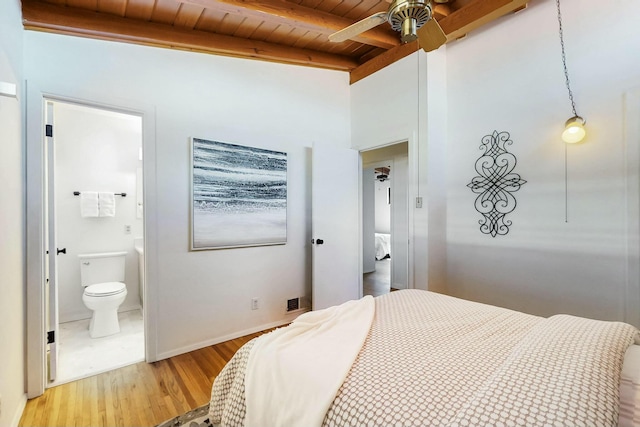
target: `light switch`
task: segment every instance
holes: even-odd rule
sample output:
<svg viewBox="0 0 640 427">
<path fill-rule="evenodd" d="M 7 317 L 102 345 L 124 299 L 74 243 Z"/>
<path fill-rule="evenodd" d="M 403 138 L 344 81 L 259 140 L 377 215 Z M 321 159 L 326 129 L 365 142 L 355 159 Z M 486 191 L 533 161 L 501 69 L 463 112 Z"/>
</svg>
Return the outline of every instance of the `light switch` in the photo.
<svg viewBox="0 0 640 427">
<path fill-rule="evenodd" d="M 1 95 L 14 98 L 17 97 L 17 89 L 16 84 L 12 83 L 4 82 L 0 81 L 0 95 Z"/>
</svg>

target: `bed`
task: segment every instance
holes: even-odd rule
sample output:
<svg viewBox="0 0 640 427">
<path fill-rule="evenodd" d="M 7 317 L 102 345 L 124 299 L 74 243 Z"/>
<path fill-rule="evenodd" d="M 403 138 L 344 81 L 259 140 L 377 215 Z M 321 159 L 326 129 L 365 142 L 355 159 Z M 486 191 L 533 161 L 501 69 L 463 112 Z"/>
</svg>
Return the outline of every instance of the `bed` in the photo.
<svg viewBox="0 0 640 427">
<path fill-rule="evenodd" d="M 402 290 L 375 298 L 368 297 L 325 310 L 303 314 L 290 325 L 254 339 L 241 348 L 214 381 L 210 405 L 210 419 L 215 425 L 232 426 L 517 426 L 624 426 L 640 425 L 640 349 L 637 329 L 622 322 L 606 322 L 565 315 L 544 318 L 421 290 Z"/>
<path fill-rule="evenodd" d="M 390 257 L 390 234 L 379 233 L 375 233 L 375 256 L 376 260 L 381 260 Z"/>
</svg>

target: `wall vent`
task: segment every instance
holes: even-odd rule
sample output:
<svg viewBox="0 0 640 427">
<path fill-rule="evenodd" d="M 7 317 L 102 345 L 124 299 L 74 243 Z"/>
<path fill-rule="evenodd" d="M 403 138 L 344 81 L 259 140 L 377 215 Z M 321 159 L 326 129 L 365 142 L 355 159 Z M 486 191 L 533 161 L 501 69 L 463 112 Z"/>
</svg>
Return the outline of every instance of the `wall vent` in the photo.
<svg viewBox="0 0 640 427">
<path fill-rule="evenodd" d="M 300 298 L 295 298 L 287 300 L 287 312 L 295 311 L 300 309 Z"/>
<path fill-rule="evenodd" d="M 301 297 L 293 298 L 287 300 L 286 309 L 285 313 L 299 313 L 309 311 L 311 308 L 311 300 L 307 297 L 303 296 Z"/>
</svg>

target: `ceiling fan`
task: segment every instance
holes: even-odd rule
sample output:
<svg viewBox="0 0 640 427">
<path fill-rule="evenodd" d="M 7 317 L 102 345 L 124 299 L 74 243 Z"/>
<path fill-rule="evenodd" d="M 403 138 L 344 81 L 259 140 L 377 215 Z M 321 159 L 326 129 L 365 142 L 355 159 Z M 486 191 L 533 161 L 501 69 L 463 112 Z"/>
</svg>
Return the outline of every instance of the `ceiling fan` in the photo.
<svg viewBox="0 0 640 427">
<path fill-rule="evenodd" d="M 389 179 L 390 168 L 388 167 L 379 167 L 374 169 L 374 171 L 376 175 L 376 180 L 383 182 Z"/>
<path fill-rule="evenodd" d="M 437 49 L 447 41 L 447 37 L 433 16 L 433 8 L 430 0 L 393 0 L 390 4 L 387 12 L 379 12 L 330 35 L 328 39 L 332 42 L 340 42 L 350 39 L 387 21 L 395 31 L 400 31 L 402 43 L 407 43 L 419 39 L 420 47 L 427 52 Z M 436 3 L 444 3 L 449 0 L 435 0 Z"/>
</svg>

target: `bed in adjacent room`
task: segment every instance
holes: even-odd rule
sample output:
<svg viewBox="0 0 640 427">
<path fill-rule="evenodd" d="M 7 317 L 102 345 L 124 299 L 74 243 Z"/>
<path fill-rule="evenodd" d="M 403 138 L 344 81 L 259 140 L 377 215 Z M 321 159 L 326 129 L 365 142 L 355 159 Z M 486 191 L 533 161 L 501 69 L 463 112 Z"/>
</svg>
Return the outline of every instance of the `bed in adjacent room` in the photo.
<svg viewBox="0 0 640 427">
<path fill-rule="evenodd" d="M 379 233 L 375 233 L 375 256 L 376 260 L 381 260 L 390 257 L 390 234 Z"/>
<path fill-rule="evenodd" d="M 527 426 L 547 425 L 624 426 L 640 425 L 636 407 L 640 405 L 640 346 L 635 345 L 639 330 L 625 323 L 599 321 L 566 315 L 545 318 L 420 290 L 403 290 L 374 298 L 368 297 L 324 310 L 304 314 L 290 325 L 254 339 L 241 348 L 214 381 L 210 406 L 210 418 L 213 423 L 228 426 Z"/>
</svg>

